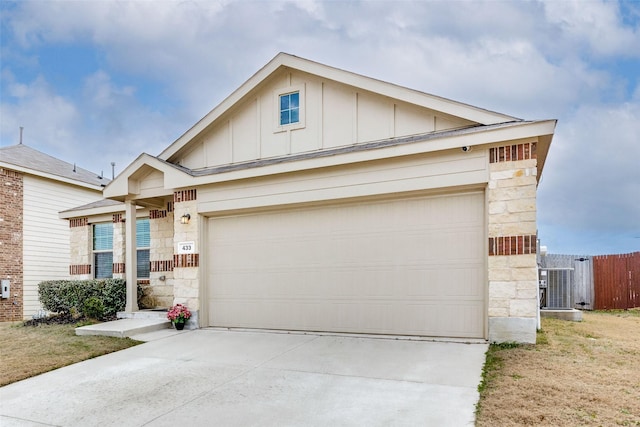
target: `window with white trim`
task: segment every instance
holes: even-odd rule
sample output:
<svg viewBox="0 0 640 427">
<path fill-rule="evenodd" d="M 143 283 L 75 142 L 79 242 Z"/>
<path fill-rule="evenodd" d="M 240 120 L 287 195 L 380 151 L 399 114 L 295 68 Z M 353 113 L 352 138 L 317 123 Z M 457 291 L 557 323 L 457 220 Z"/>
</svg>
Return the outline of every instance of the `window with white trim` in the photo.
<svg viewBox="0 0 640 427">
<path fill-rule="evenodd" d="M 109 222 L 107 223 L 99 223 L 93 224 L 93 252 L 94 278 L 102 279 L 103 278 L 113 278 L 113 224 Z"/>
<path fill-rule="evenodd" d="M 283 94 L 279 96 L 280 100 L 279 104 L 280 106 L 280 125 L 283 126 L 298 123 L 300 122 L 300 92 L 292 92 L 294 93 Z"/>
<path fill-rule="evenodd" d="M 274 132 L 282 132 L 304 128 L 305 126 L 305 84 L 299 84 L 277 89 L 273 93 L 274 117 Z"/>
<path fill-rule="evenodd" d="M 150 233 L 149 218 L 142 218 L 136 220 L 136 238 L 137 260 L 137 278 L 150 278 Z"/>
</svg>

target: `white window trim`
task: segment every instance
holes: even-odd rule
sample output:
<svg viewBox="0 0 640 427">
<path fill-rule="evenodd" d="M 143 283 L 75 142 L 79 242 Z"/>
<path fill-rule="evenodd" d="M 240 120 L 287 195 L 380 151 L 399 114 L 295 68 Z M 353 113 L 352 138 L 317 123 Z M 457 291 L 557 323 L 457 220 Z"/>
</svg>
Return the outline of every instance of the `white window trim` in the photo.
<svg viewBox="0 0 640 427">
<path fill-rule="evenodd" d="M 98 250 L 94 249 L 95 227 L 96 224 L 110 224 L 113 228 L 112 222 L 105 221 L 103 222 L 97 222 L 91 224 L 91 250 L 92 248 L 91 257 L 91 262 L 92 270 L 91 275 L 93 279 L 100 279 L 113 278 L 113 255 L 114 251 L 113 246 L 113 234 L 112 237 L 112 245 L 111 249 L 100 249 Z M 96 277 L 97 272 L 97 268 L 95 260 L 95 254 L 99 254 L 102 253 L 112 253 L 111 273 L 111 277 L 101 278 Z"/>
<path fill-rule="evenodd" d="M 299 85 L 293 85 L 275 90 L 273 93 L 273 108 L 274 112 L 273 117 L 274 129 L 274 133 L 284 132 L 287 131 L 304 128 L 306 127 L 306 92 L 304 83 Z M 299 93 L 299 122 L 283 125 L 280 124 L 280 96 L 292 93 L 297 92 Z"/>
<path fill-rule="evenodd" d="M 149 243 L 150 241 L 150 246 L 144 247 L 136 247 L 136 251 L 140 251 L 145 250 L 149 251 L 149 256 L 151 253 L 151 237 L 150 235 Z M 149 275 L 148 277 L 138 276 L 140 275 L 136 276 L 140 279 L 150 279 L 151 274 L 150 267 L 149 269 Z M 148 217 L 140 217 L 136 219 L 145 219 L 150 222 L 150 218 Z M 137 237 L 136 240 L 137 242 Z M 149 259 L 150 261 L 150 256 Z M 150 233 L 151 234 L 151 230 Z"/>
</svg>

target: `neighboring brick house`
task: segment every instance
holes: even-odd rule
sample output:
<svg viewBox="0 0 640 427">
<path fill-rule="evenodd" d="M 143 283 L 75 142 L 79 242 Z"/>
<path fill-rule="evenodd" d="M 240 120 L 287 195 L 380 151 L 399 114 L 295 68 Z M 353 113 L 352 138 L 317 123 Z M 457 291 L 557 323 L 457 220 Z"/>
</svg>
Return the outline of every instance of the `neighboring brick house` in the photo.
<svg viewBox="0 0 640 427">
<path fill-rule="evenodd" d="M 9 280 L 10 297 L 0 299 L 0 321 L 20 320 L 31 317 L 41 309 L 37 291 L 37 284 L 44 280 L 69 278 L 69 244 L 70 234 L 68 222 L 59 218 L 59 212 L 77 205 L 101 199 L 103 187 L 110 181 L 95 174 L 21 144 L 0 148 L 0 279 Z"/>
<path fill-rule="evenodd" d="M 195 314 L 195 326 L 207 326 L 467 338 L 535 343 L 537 322 L 536 191 L 555 128 L 556 120 L 527 121 L 376 80 L 286 54 L 278 55 L 158 156 L 142 154 L 105 188 L 103 196 L 121 205 L 81 207 L 64 213 L 74 228 L 71 245 L 79 248 L 71 262 L 79 278 L 96 273 L 95 264 L 112 257 L 111 274 L 127 278 L 127 311 L 138 310 L 134 289 L 141 268 L 148 270 L 148 302 L 158 307 L 185 302 Z M 109 235 L 105 244 L 90 245 L 103 232 Z"/>
</svg>

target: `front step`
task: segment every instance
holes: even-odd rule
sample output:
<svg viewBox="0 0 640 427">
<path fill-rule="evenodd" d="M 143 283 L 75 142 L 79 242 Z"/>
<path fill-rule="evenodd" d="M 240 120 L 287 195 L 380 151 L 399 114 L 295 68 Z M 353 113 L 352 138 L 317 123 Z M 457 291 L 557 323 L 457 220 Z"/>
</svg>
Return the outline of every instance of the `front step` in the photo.
<svg viewBox="0 0 640 427">
<path fill-rule="evenodd" d="M 168 309 L 146 309 L 133 312 L 117 312 L 117 319 L 160 319 L 167 320 L 167 315 Z"/>
<path fill-rule="evenodd" d="M 90 335 L 109 336 L 123 338 L 164 329 L 171 328 L 171 322 L 167 320 L 165 315 L 164 320 L 160 319 L 138 318 L 130 318 L 79 327 L 75 329 L 76 335 L 85 336 Z"/>
</svg>

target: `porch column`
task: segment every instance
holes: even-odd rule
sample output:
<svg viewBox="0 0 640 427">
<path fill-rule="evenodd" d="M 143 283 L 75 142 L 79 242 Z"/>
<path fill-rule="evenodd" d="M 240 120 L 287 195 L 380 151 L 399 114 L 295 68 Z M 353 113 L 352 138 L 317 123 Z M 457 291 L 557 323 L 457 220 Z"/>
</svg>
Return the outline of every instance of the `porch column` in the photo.
<svg viewBox="0 0 640 427">
<path fill-rule="evenodd" d="M 126 251 L 125 256 L 126 290 L 126 303 L 125 312 L 133 312 L 138 310 L 137 297 L 137 265 L 136 230 L 136 206 L 135 201 L 127 200 L 125 203 L 125 243 Z"/>
</svg>

